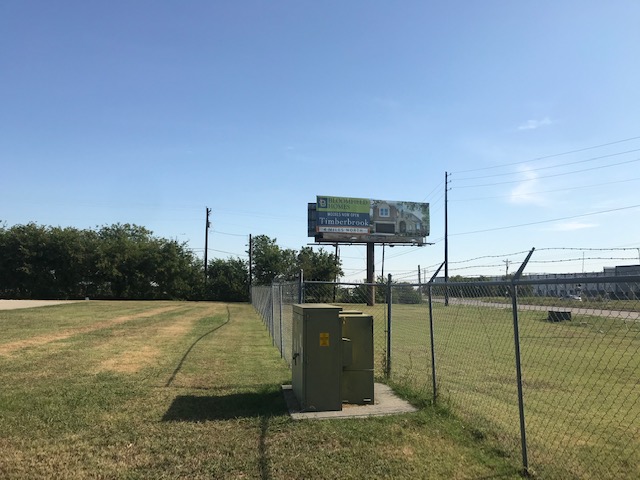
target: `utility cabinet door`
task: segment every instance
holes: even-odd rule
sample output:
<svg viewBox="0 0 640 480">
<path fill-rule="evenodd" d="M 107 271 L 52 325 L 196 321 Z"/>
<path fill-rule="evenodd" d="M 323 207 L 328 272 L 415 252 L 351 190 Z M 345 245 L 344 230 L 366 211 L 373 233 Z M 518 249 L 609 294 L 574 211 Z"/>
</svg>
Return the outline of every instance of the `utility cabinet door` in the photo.
<svg viewBox="0 0 640 480">
<path fill-rule="evenodd" d="M 373 339 L 373 317 L 369 315 L 342 315 L 342 335 L 351 340 L 352 354 L 352 362 L 344 367 L 341 385 L 342 389 L 342 397 L 345 402 L 359 404 L 374 403 L 374 362 Z"/>
<path fill-rule="evenodd" d="M 351 339 L 352 345 L 352 363 L 345 368 L 350 370 L 369 369 L 374 369 L 373 332 L 373 317 L 369 315 L 342 315 L 342 335 L 347 338 Z"/>
<path fill-rule="evenodd" d="M 334 311 L 328 309 L 324 311 L 305 311 L 304 340 L 305 344 L 303 348 L 305 369 L 304 376 L 306 409 L 310 410 L 323 411 L 342 410 L 341 386 L 342 364 L 342 346 L 341 323 L 338 317 L 338 308 Z"/>
</svg>

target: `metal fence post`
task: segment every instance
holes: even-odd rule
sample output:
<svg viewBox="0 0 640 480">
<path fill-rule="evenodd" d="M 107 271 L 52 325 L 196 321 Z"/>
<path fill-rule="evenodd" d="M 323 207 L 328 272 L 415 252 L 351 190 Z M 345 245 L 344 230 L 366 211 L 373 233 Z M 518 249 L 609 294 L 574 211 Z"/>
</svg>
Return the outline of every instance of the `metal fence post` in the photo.
<svg viewBox="0 0 640 480">
<path fill-rule="evenodd" d="M 283 349 L 283 337 L 284 337 L 282 329 L 283 325 L 283 295 L 282 293 L 283 285 L 280 285 L 279 292 L 279 332 L 280 348 L 281 358 L 284 358 Z"/>
<path fill-rule="evenodd" d="M 388 273 L 387 296 L 387 345 L 386 368 L 386 374 L 387 380 L 390 376 L 391 372 L 391 349 L 392 309 L 392 275 Z"/>
<path fill-rule="evenodd" d="M 274 347 L 276 343 L 274 332 L 275 334 L 275 310 L 277 302 L 275 291 L 276 285 L 272 284 L 270 293 L 271 297 L 271 312 L 270 331 L 272 338 Z"/>
<path fill-rule="evenodd" d="M 302 268 L 299 273 L 299 278 L 298 299 L 298 303 L 300 304 L 304 303 L 304 274 Z"/>
<path fill-rule="evenodd" d="M 431 359 L 433 402 L 435 405 L 437 398 L 436 364 L 434 336 L 433 313 L 432 286 L 433 282 L 445 264 L 444 261 L 432 276 L 428 283 L 428 292 L 429 314 L 430 339 Z"/>
<path fill-rule="evenodd" d="M 514 340 L 518 399 L 520 428 L 523 470 L 524 474 L 528 475 L 529 471 L 526 433 L 526 429 L 524 407 L 522 378 L 520 344 L 518 310 L 517 291 L 517 283 L 525 268 L 535 249 L 532 249 L 514 276 L 511 283 L 511 294 L 512 302 L 513 324 Z"/>
<path fill-rule="evenodd" d="M 434 405 L 437 399 L 437 390 L 436 373 L 434 336 L 433 319 L 432 296 L 432 286 L 430 282 L 428 286 L 429 319 L 430 340 L 431 360 L 432 388 L 433 400 Z"/>
<path fill-rule="evenodd" d="M 521 363 L 520 343 L 519 332 L 518 308 L 517 297 L 517 286 L 514 281 L 511 288 L 513 321 L 514 343 L 515 349 L 516 371 L 518 396 L 519 416 L 521 437 L 522 459 L 524 472 L 528 473 L 528 462 L 525 419 L 524 408 Z"/>
</svg>

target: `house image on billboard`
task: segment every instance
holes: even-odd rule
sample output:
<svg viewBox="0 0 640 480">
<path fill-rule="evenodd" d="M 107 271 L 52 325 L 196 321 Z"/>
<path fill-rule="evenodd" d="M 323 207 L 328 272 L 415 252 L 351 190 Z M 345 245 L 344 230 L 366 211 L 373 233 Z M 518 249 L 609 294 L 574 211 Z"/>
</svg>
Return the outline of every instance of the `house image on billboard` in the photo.
<svg viewBox="0 0 640 480">
<path fill-rule="evenodd" d="M 402 235 L 418 235 L 423 231 L 423 226 L 421 218 L 416 215 L 411 211 L 393 202 L 387 202 L 381 201 L 373 204 L 371 210 L 370 215 L 374 233 L 379 234 Z"/>
</svg>

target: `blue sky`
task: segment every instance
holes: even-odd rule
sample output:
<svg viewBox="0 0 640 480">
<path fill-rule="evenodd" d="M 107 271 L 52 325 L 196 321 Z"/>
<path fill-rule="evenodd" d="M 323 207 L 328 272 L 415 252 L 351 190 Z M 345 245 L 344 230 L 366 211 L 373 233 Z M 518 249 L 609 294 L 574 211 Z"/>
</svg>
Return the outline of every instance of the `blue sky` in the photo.
<svg viewBox="0 0 640 480">
<path fill-rule="evenodd" d="M 515 267 L 532 246 L 538 249 L 527 272 L 599 271 L 605 266 L 640 262 L 640 55 L 640 3 L 631 0 L 606 2 L 410 1 L 241 1 L 111 1 L 107 2 L 6 0 L 0 6 L 0 220 L 9 225 L 28 223 L 89 228 L 118 222 L 141 224 L 160 236 L 186 241 L 199 255 L 203 255 L 205 206 L 212 209 L 209 257 L 245 256 L 249 235 L 267 234 L 283 247 L 299 249 L 306 244 L 306 206 L 320 195 L 430 202 L 432 246 L 385 248 L 385 273 L 416 281 L 418 264 L 428 276 L 444 259 L 444 172 L 450 172 L 449 219 L 451 275 L 504 274 L 507 259 Z M 363 280 L 365 248 L 346 245 L 340 249 L 347 280 Z M 376 248 L 377 272 L 381 273 L 382 247 Z"/>
</svg>

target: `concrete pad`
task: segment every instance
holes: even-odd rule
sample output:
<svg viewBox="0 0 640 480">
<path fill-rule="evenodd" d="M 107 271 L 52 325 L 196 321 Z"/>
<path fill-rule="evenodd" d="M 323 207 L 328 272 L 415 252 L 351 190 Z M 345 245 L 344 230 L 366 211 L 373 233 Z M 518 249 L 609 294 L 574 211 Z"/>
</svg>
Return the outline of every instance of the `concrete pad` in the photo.
<svg viewBox="0 0 640 480">
<path fill-rule="evenodd" d="M 414 412 L 419 410 L 408 402 L 398 397 L 389 386 L 379 383 L 374 383 L 374 393 L 375 401 L 373 405 L 363 405 L 343 404 L 343 411 L 311 412 L 302 412 L 291 385 L 282 385 L 283 394 L 290 414 L 293 420 L 358 418 L 398 414 Z"/>
</svg>

